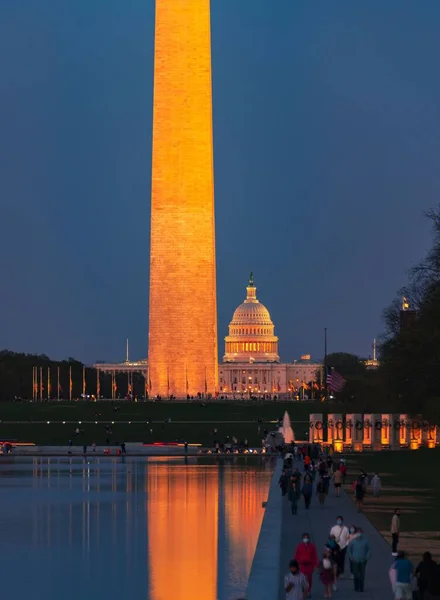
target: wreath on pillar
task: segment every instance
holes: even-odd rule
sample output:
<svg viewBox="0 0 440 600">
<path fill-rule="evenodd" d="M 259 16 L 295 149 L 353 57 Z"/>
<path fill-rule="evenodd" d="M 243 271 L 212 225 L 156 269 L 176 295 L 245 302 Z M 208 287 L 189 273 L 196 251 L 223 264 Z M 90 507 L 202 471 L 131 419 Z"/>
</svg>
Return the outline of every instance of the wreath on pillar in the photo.
<svg viewBox="0 0 440 600">
<path fill-rule="evenodd" d="M 349 421 L 346 421 L 346 427 L 347 429 L 351 429 L 353 425 L 353 422 L 351 420 L 347 420 Z"/>
<path fill-rule="evenodd" d="M 388 427 L 389 425 L 390 424 L 388 419 L 383 419 L 382 423 L 383 427 Z"/>
<path fill-rule="evenodd" d="M 322 430 L 323 426 L 323 425 L 322 421 L 318 421 L 320 420 L 316 421 L 315 425 L 315 429 L 320 430 Z"/>
<path fill-rule="evenodd" d="M 371 423 L 369 419 L 366 419 L 364 422 L 364 428 L 366 428 L 366 429 L 371 427 Z"/>
<path fill-rule="evenodd" d="M 329 419 L 327 423 L 328 427 L 333 427 L 334 424 L 332 419 Z"/>
<path fill-rule="evenodd" d="M 343 425 L 342 421 L 338 420 L 336 423 L 336 428 L 337 430 L 341 430 L 343 429 Z"/>
</svg>

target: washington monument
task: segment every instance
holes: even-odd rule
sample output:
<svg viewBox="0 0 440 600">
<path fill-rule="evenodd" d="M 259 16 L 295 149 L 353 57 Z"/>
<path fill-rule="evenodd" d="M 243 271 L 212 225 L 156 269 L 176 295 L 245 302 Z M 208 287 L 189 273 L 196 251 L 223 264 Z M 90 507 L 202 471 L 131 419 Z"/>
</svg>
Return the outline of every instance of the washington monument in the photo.
<svg viewBox="0 0 440 600">
<path fill-rule="evenodd" d="M 154 75 L 150 279 L 149 330 L 149 392 L 151 396 L 184 396 L 216 392 L 218 373 L 214 202 L 210 14 L 210 0 L 156 0 Z"/>
</svg>

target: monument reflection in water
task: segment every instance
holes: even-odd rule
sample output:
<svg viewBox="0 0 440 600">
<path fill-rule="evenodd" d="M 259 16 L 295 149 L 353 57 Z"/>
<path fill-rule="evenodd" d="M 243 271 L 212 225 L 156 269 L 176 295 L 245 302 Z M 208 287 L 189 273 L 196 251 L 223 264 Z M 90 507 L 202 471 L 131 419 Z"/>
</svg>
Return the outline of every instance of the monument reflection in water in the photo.
<svg viewBox="0 0 440 600">
<path fill-rule="evenodd" d="M 151 459 L 142 461 L 59 459 L 14 460 L 0 463 L 0 524 L 3 573 L 2 588 L 5 595 L 50 600 L 90 599 L 131 597 L 149 600 L 231 600 L 237 598 L 245 589 L 263 516 L 262 501 L 266 499 L 273 467 L 268 461 L 243 457 L 232 457 L 221 462 L 198 459 Z"/>
</svg>

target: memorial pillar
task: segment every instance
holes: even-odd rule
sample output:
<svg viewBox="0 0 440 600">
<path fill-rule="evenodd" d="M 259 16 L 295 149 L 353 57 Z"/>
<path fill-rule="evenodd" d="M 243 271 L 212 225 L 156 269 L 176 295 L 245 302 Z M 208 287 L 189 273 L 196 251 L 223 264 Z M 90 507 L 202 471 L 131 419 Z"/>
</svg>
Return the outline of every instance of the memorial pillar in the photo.
<svg viewBox="0 0 440 600">
<path fill-rule="evenodd" d="M 363 439 L 362 444 L 364 450 L 368 450 L 372 449 L 373 439 L 374 415 L 370 414 L 364 414 L 363 421 Z"/>
<path fill-rule="evenodd" d="M 408 448 L 409 444 L 409 429 L 410 423 L 408 419 L 408 415 L 404 414 L 400 414 L 399 421 L 399 444 L 401 448 Z"/>
<path fill-rule="evenodd" d="M 347 450 L 352 450 L 356 452 L 362 451 L 362 438 L 363 430 L 362 415 L 358 413 L 354 414 L 346 414 L 346 435 L 344 447 L 345 446 Z"/>
<path fill-rule="evenodd" d="M 410 422 L 410 450 L 418 450 L 422 444 L 422 424 L 419 420 L 415 419 Z"/>
<path fill-rule="evenodd" d="M 309 418 L 310 422 L 309 423 L 309 442 L 313 444 L 323 444 L 323 415 L 316 413 L 311 413 Z"/>
<path fill-rule="evenodd" d="M 343 419 L 342 414 L 328 414 L 328 444 L 333 446 L 334 451 L 339 453 L 343 451 L 344 434 Z"/>
<path fill-rule="evenodd" d="M 393 420 L 391 414 L 381 414 L 382 419 L 381 440 L 381 449 L 392 449 L 393 432 L 394 434 L 393 427 Z"/>
<path fill-rule="evenodd" d="M 372 437 L 372 446 L 373 450 L 377 451 L 382 449 L 382 430 L 383 428 L 381 414 L 372 415 L 374 424 L 373 428 Z"/>
<path fill-rule="evenodd" d="M 436 447 L 437 427 L 434 425 L 428 424 L 427 431 L 427 447 L 431 449 Z"/>
</svg>

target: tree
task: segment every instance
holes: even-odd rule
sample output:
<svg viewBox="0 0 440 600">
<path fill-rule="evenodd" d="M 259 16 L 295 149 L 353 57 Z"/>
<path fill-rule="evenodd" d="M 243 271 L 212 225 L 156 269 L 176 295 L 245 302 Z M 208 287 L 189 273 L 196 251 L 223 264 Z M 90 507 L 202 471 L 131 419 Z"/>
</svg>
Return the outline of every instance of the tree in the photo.
<svg viewBox="0 0 440 600">
<path fill-rule="evenodd" d="M 354 354 L 342 352 L 327 354 L 327 358 L 326 360 L 327 366 L 335 368 L 336 371 L 345 377 L 354 377 L 365 373 L 366 367 L 361 358 Z"/>
<path fill-rule="evenodd" d="M 392 398 L 397 401 L 401 412 L 412 414 L 422 414 L 425 418 L 440 421 L 440 204 L 436 210 L 429 211 L 426 216 L 433 222 L 433 243 L 425 258 L 409 272 L 409 283 L 404 289 L 412 307 L 417 310 L 417 317 L 411 325 L 401 330 L 400 325 L 400 305 L 395 299 L 384 313 L 386 334 L 380 350 L 382 367 L 381 372 L 386 381 Z"/>
</svg>

